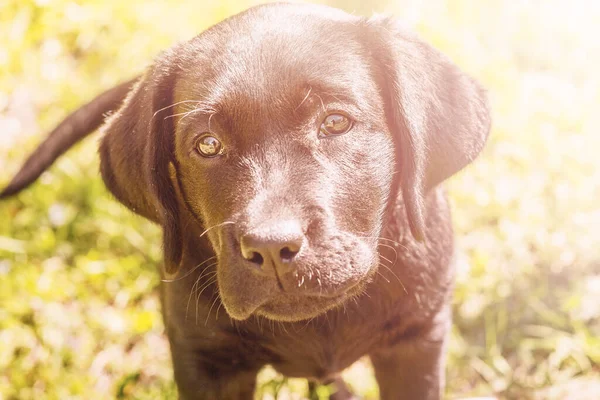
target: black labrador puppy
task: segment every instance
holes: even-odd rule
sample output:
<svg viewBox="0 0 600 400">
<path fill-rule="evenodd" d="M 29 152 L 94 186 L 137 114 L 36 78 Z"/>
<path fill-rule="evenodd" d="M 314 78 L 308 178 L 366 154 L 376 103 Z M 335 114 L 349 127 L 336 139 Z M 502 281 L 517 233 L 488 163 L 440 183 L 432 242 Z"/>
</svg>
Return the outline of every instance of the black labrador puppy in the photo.
<svg viewBox="0 0 600 400">
<path fill-rule="evenodd" d="M 370 355 L 383 399 L 440 399 L 444 381 L 444 346 L 451 320 L 449 306 L 452 284 L 453 236 L 446 197 L 439 184 L 477 157 L 488 135 L 490 120 L 486 96 L 480 86 L 429 45 L 388 18 L 363 18 L 318 5 L 272 4 L 253 8 L 222 22 L 189 41 L 164 52 L 142 76 L 106 92 L 67 118 L 39 147 L 1 196 L 12 195 L 29 184 L 71 145 L 101 124 L 105 112 L 116 110 L 104 124 L 100 149 L 102 177 L 112 194 L 129 209 L 163 226 L 165 258 L 161 291 L 164 319 L 171 347 L 177 385 L 182 399 L 252 399 L 256 374 L 266 363 L 288 376 L 328 382 L 337 380 L 338 373 L 364 355 Z"/>
</svg>

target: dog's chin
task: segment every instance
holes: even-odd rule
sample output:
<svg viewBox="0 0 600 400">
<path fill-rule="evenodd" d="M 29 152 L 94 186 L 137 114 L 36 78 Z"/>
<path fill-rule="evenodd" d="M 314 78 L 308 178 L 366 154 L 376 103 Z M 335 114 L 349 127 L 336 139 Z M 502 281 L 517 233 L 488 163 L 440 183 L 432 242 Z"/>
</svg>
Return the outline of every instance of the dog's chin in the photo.
<svg viewBox="0 0 600 400">
<path fill-rule="evenodd" d="M 247 302 L 244 306 L 236 306 L 225 299 L 227 298 L 222 299 L 226 310 L 232 319 L 241 320 L 245 320 L 254 315 L 276 321 L 287 322 L 295 322 L 314 318 L 342 305 L 347 301 L 360 293 L 364 285 L 360 283 L 335 295 L 321 296 L 282 293 L 263 302 L 256 302 L 261 304 L 254 307 Z"/>
<path fill-rule="evenodd" d="M 262 285 L 253 286 L 247 282 L 238 282 L 232 285 L 224 279 L 219 282 L 221 300 L 228 315 L 233 319 L 242 321 L 254 316 L 258 316 L 272 320 L 284 322 L 293 322 L 311 319 L 325 313 L 330 310 L 340 306 L 354 297 L 360 294 L 370 279 L 372 274 L 368 273 L 362 278 L 336 290 L 320 294 L 305 294 L 300 291 L 294 292 L 281 291 L 275 282 L 271 287 L 268 281 L 262 281 Z"/>
<path fill-rule="evenodd" d="M 337 295 L 325 297 L 321 296 L 293 295 L 282 295 L 281 299 L 277 299 L 265 303 L 255 310 L 254 314 L 271 320 L 286 322 L 294 322 L 311 319 L 323 314 L 330 310 L 343 305 L 344 303 L 358 294 L 363 285 L 359 284 Z"/>
</svg>

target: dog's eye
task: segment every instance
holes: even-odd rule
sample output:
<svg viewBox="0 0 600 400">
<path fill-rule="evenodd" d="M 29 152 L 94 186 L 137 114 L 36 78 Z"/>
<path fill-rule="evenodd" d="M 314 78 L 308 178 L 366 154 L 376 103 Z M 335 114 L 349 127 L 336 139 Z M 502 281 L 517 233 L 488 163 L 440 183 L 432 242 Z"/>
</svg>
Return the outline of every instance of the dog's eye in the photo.
<svg viewBox="0 0 600 400">
<path fill-rule="evenodd" d="M 352 122 L 349 118 L 342 114 L 337 113 L 333 113 L 326 116 L 321 125 L 320 130 L 321 134 L 325 136 L 341 135 L 348 132 L 352 127 Z"/>
<path fill-rule="evenodd" d="M 214 157 L 222 153 L 222 145 L 220 141 L 212 135 L 208 134 L 203 134 L 196 142 L 196 149 L 199 154 L 205 157 Z"/>
</svg>

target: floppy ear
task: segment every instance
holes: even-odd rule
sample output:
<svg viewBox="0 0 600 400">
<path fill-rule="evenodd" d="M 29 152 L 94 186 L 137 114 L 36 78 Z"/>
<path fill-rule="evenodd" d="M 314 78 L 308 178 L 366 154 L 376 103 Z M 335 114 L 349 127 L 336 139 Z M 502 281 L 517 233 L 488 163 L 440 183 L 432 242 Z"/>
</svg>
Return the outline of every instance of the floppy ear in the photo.
<svg viewBox="0 0 600 400">
<path fill-rule="evenodd" d="M 376 73 L 386 106 L 386 116 L 399 152 L 398 158 L 402 190 L 412 234 L 417 240 L 422 240 L 424 235 L 424 196 L 434 187 L 473 161 L 483 148 L 490 129 L 490 113 L 485 92 L 478 83 L 461 71 L 448 58 L 413 34 L 401 28 L 398 23 L 388 18 L 374 18 L 367 21 L 370 39 L 368 45 L 375 59 Z"/>
<path fill-rule="evenodd" d="M 168 273 L 175 272 L 180 263 L 182 255 L 182 237 L 179 225 L 179 208 L 176 192 L 169 174 L 169 164 L 176 164 L 174 152 L 174 133 L 173 118 L 167 118 L 173 114 L 173 92 L 177 73 L 176 68 L 170 66 L 165 57 L 148 70 L 131 91 L 120 110 L 109 119 L 103 129 L 104 135 L 100 146 L 101 172 L 107 186 L 117 199 L 133 211 L 149 219 L 162 225 L 165 257 L 165 268 Z"/>
</svg>

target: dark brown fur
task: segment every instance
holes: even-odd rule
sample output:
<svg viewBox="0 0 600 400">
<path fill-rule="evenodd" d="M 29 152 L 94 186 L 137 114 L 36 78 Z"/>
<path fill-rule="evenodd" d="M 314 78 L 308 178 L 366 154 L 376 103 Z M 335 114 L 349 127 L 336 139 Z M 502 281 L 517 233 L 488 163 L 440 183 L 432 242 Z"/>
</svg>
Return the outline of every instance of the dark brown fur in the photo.
<svg viewBox="0 0 600 400">
<path fill-rule="evenodd" d="M 165 265 L 161 290 L 165 323 L 172 350 L 175 377 L 182 399 L 252 398 L 257 371 L 268 363 L 285 375 L 325 382 L 337 379 L 338 373 L 364 355 L 370 355 L 383 399 L 439 399 L 443 385 L 444 345 L 451 320 L 449 306 L 453 277 L 452 263 L 453 241 L 447 200 L 439 184 L 473 160 L 482 149 L 489 130 L 489 109 L 482 89 L 441 54 L 387 18 L 364 19 L 320 6 L 277 4 L 252 8 L 163 53 L 138 81 L 121 106 L 106 123 L 100 150 L 102 175 L 110 191 L 131 210 L 162 225 L 164 232 Z M 261 244 L 290 244 L 289 231 L 301 248 L 287 264 L 258 246 L 262 261 L 252 261 L 239 249 L 250 235 Z M 319 123 L 328 112 L 344 112 L 355 122 L 349 133 L 334 137 L 319 137 Z M 209 131 L 220 139 L 227 151 L 215 158 L 202 158 L 194 149 L 198 134 Z M 111 93 L 113 109 L 123 98 L 122 90 Z M 26 167 L 21 173 L 35 177 L 42 170 Z M 9 186 L 8 195 L 27 185 Z M 61 153 L 71 144 L 63 140 Z"/>
</svg>

